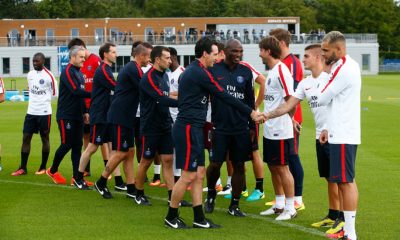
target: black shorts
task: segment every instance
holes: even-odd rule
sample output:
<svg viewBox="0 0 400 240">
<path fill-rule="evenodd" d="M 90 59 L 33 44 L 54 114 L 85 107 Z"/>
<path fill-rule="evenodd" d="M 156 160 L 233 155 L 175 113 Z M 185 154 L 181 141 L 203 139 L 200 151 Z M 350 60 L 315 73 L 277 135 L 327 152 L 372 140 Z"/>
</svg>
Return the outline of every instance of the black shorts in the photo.
<svg viewBox="0 0 400 240">
<path fill-rule="evenodd" d="M 268 139 L 264 137 L 263 140 L 263 161 L 267 163 L 269 165 L 273 165 L 277 166 L 282 165 L 288 165 L 289 161 L 290 154 L 292 150 L 293 146 L 293 138 L 287 139 L 278 140 L 274 140 Z"/>
<path fill-rule="evenodd" d="M 204 141 L 204 145 L 205 149 L 210 150 L 211 150 L 212 146 L 212 141 L 213 135 L 212 137 L 213 131 L 213 124 L 210 122 L 206 122 L 204 125 L 203 129 Z"/>
<path fill-rule="evenodd" d="M 89 124 L 84 123 L 83 128 L 83 133 L 85 134 L 89 134 L 91 129 L 91 125 Z"/>
<path fill-rule="evenodd" d="M 111 138 L 112 146 L 112 150 L 117 151 L 128 152 L 129 148 L 133 147 L 134 135 L 133 129 L 124 127 L 124 126 L 112 124 L 110 127 Z"/>
<path fill-rule="evenodd" d="M 355 164 L 357 148 L 357 145 L 347 144 L 329 144 L 330 158 L 330 172 L 329 181 L 339 183 L 350 183 L 354 181 L 355 175 Z"/>
<path fill-rule="evenodd" d="M 90 137 L 89 139 L 91 144 L 101 145 L 104 143 L 110 142 L 111 141 L 109 125 L 105 123 L 104 124 L 98 123 L 100 124 L 94 124 L 90 126 Z"/>
<path fill-rule="evenodd" d="M 83 128 L 83 122 L 78 120 L 73 120 L 61 119 L 57 121 L 60 132 L 61 142 L 61 144 L 64 144 L 74 146 L 82 146 Z"/>
<path fill-rule="evenodd" d="M 327 178 L 329 178 L 330 172 L 330 167 L 329 144 L 327 143 L 322 145 L 317 138 L 316 143 L 316 151 L 318 166 L 319 173 L 320 177 Z"/>
<path fill-rule="evenodd" d="M 209 161 L 216 162 L 225 162 L 228 152 L 229 154 L 229 159 L 234 162 L 244 162 L 249 160 L 249 155 L 252 152 L 251 147 L 251 142 L 248 130 L 246 132 L 238 134 L 232 135 L 223 134 L 214 132 L 212 142 L 212 154 Z"/>
<path fill-rule="evenodd" d="M 141 136 L 141 144 L 142 148 L 141 150 L 142 156 L 141 154 L 141 159 L 152 159 L 154 158 L 156 153 L 160 154 L 173 154 L 173 142 L 171 132 L 168 132 L 162 135 L 151 135 L 147 136 L 145 135 Z"/>
<path fill-rule="evenodd" d="M 259 142 L 258 144 L 259 138 L 259 124 L 254 125 L 256 126 L 254 137 L 250 134 L 251 140 L 252 151 L 256 151 L 259 150 Z"/>
<path fill-rule="evenodd" d="M 194 127 L 190 125 L 182 124 L 178 120 L 174 123 L 172 134 L 174 142 L 175 147 L 176 161 L 176 169 L 180 169 L 188 171 L 197 171 L 197 166 L 205 166 L 204 140 L 203 128 L 199 127 Z"/>
<path fill-rule="evenodd" d="M 27 133 L 32 134 L 40 132 L 41 135 L 49 133 L 51 128 L 51 115 L 44 115 L 38 116 L 40 115 L 34 115 L 26 114 L 24 122 L 23 131 L 23 133 Z"/>
</svg>

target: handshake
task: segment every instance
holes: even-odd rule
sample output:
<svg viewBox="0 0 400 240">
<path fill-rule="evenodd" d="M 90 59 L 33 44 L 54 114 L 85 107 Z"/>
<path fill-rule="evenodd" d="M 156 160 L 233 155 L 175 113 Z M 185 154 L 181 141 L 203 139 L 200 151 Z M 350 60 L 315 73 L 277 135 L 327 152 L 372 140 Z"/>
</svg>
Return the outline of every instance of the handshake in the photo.
<svg viewBox="0 0 400 240">
<path fill-rule="evenodd" d="M 269 119 L 268 113 L 266 114 L 253 110 L 251 113 L 251 117 L 253 121 L 259 124 L 259 123 L 263 123 Z"/>
</svg>

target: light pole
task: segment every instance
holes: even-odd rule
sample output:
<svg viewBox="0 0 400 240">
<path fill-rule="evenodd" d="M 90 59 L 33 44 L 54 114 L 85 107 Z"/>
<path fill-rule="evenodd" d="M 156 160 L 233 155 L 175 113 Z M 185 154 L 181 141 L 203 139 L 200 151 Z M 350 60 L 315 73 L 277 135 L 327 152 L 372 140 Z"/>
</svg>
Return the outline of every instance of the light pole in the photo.
<svg viewBox="0 0 400 240">
<path fill-rule="evenodd" d="M 107 25 L 110 19 L 111 18 L 107 17 L 105 19 L 104 34 L 104 41 L 107 41 Z"/>
</svg>

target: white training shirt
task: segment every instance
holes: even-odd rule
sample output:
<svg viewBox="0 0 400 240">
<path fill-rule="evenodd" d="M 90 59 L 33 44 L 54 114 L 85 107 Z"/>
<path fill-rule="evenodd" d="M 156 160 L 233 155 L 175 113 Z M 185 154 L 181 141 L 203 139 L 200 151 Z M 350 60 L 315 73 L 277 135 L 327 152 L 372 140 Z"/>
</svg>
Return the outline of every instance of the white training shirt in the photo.
<svg viewBox="0 0 400 240">
<path fill-rule="evenodd" d="M 28 73 L 27 78 L 29 89 L 29 101 L 27 113 L 31 115 L 37 115 L 39 116 L 52 114 L 52 110 L 51 103 L 52 98 L 58 96 L 57 87 L 57 83 L 52 73 L 48 69 L 44 68 L 40 71 L 33 70 Z"/>
<path fill-rule="evenodd" d="M 275 109 L 280 105 L 285 102 L 284 98 L 288 96 L 293 95 L 293 79 L 291 74 L 289 70 L 286 65 L 279 61 L 269 72 L 266 81 L 265 91 L 264 98 L 264 113 L 268 113 Z M 274 140 L 278 140 L 287 139 L 293 138 L 293 126 L 292 121 L 288 113 L 279 117 L 272 119 L 270 119 L 264 123 L 264 137 L 268 139 Z"/>
<path fill-rule="evenodd" d="M 2 78 L 0 78 L 0 94 L 5 93 L 4 87 L 4 83 Z"/>
<path fill-rule="evenodd" d="M 316 79 L 311 75 L 304 79 L 305 80 L 300 81 L 295 92 L 294 92 L 293 96 L 300 100 L 304 100 L 305 97 L 314 116 L 314 120 L 316 125 L 316 139 L 319 139 L 322 130 L 326 129 L 327 110 L 327 106 L 321 106 L 318 101 L 318 96 L 321 91 L 326 85 L 329 79 L 329 75 L 325 72 L 322 72 Z"/>
<path fill-rule="evenodd" d="M 348 55 L 347 55 L 336 62 L 332 67 L 329 81 L 326 86 L 322 89 L 318 98 L 321 105 L 327 105 L 327 119 L 328 141 L 333 144 L 361 144 L 360 111 L 361 76 L 359 64 Z"/>
<path fill-rule="evenodd" d="M 181 66 L 179 66 L 174 72 L 168 71 L 166 73 L 168 77 L 169 81 L 170 92 L 178 92 L 179 83 L 178 81 L 180 76 L 183 72 L 185 69 Z M 169 108 L 171 116 L 174 122 L 176 120 L 178 112 L 178 108 Z"/>
<path fill-rule="evenodd" d="M 143 70 L 143 76 L 152 66 L 152 64 L 148 64 L 147 66 L 143 67 L 141 67 L 142 72 Z M 139 102 L 137 110 L 136 117 L 140 117 L 140 104 Z"/>
</svg>

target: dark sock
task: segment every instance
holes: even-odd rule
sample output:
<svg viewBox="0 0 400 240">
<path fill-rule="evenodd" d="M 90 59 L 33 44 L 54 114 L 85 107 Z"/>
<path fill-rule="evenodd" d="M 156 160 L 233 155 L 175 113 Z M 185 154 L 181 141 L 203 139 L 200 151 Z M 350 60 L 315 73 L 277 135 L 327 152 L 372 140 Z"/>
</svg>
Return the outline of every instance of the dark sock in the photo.
<svg viewBox="0 0 400 240">
<path fill-rule="evenodd" d="M 116 186 L 120 186 L 123 185 L 124 182 L 123 181 L 122 176 L 116 176 L 114 177 L 115 179 L 115 184 Z"/>
<path fill-rule="evenodd" d="M 136 190 L 135 184 L 129 184 L 125 185 L 127 186 L 127 193 L 129 194 L 133 194 L 137 191 Z"/>
<path fill-rule="evenodd" d="M 232 197 L 231 200 L 230 207 L 235 205 L 238 206 L 239 206 L 239 202 L 240 198 L 236 198 Z"/>
<path fill-rule="evenodd" d="M 344 212 L 342 211 L 339 212 L 339 217 L 338 217 L 341 221 L 345 221 L 344 214 Z"/>
<path fill-rule="evenodd" d="M 107 178 L 106 178 L 101 175 L 97 182 L 98 186 L 101 187 L 106 187 L 107 182 Z"/>
<path fill-rule="evenodd" d="M 294 179 L 295 195 L 296 196 L 302 196 L 303 186 L 304 175 L 304 171 L 300 160 L 299 155 L 290 155 L 289 158 L 289 167 L 290 171 L 292 174 Z"/>
<path fill-rule="evenodd" d="M 20 168 L 25 170 L 27 169 L 27 165 L 29 154 L 30 153 L 21 152 L 21 164 Z"/>
<path fill-rule="evenodd" d="M 104 166 L 106 166 L 108 161 L 109 160 L 103 160 L 104 164 Z"/>
<path fill-rule="evenodd" d="M 58 168 L 65 155 L 68 153 L 71 148 L 71 146 L 66 144 L 61 144 L 57 150 L 56 151 L 54 156 L 53 163 L 50 170 L 51 174 L 53 174 L 57 172 L 58 170 Z"/>
<path fill-rule="evenodd" d="M 205 218 L 203 210 L 201 203 L 200 205 L 196 206 L 193 207 L 194 219 L 195 222 L 200 222 L 204 221 Z"/>
<path fill-rule="evenodd" d="M 332 220 L 336 220 L 339 216 L 339 212 L 341 211 L 337 210 L 329 209 L 328 217 Z"/>
<path fill-rule="evenodd" d="M 263 178 L 256 178 L 256 189 L 257 189 L 262 192 L 264 192 L 263 185 Z"/>
<path fill-rule="evenodd" d="M 175 218 L 176 217 L 178 217 L 178 208 L 175 208 L 169 207 L 167 216 L 166 217 L 167 220 L 171 220 Z"/>
<path fill-rule="evenodd" d="M 41 170 L 42 169 L 46 169 L 46 167 L 49 155 L 49 152 L 43 152 L 42 150 L 42 161 L 39 169 Z"/>
<path fill-rule="evenodd" d="M 179 180 L 180 176 L 174 176 L 174 179 L 175 183 Z"/>
<path fill-rule="evenodd" d="M 79 146 L 77 145 L 73 147 L 71 151 L 71 159 L 73 167 L 73 177 L 76 178 L 77 178 L 78 171 L 79 167 L 81 152 L 81 150 L 82 146 Z"/>
<path fill-rule="evenodd" d="M 210 189 L 209 187 L 208 192 L 208 197 L 215 199 L 216 197 L 216 195 L 217 193 L 215 188 Z"/>
<path fill-rule="evenodd" d="M 153 179 L 153 183 L 155 181 L 160 180 L 160 174 L 154 174 Z"/>
<path fill-rule="evenodd" d="M 137 189 L 137 191 L 136 196 L 139 197 L 143 196 L 144 194 L 144 190 L 143 189 L 141 190 Z"/>
<path fill-rule="evenodd" d="M 168 200 L 170 201 L 171 200 L 172 190 L 168 190 Z"/>
<path fill-rule="evenodd" d="M 78 171 L 77 177 L 76 180 L 82 180 L 84 176 L 84 172 L 82 172 Z"/>
<path fill-rule="evenodd" d="M 242 191 L 246 191 L 247 189 L 247 185 L 245 181 L 243 185 Z"/>
</svg>

